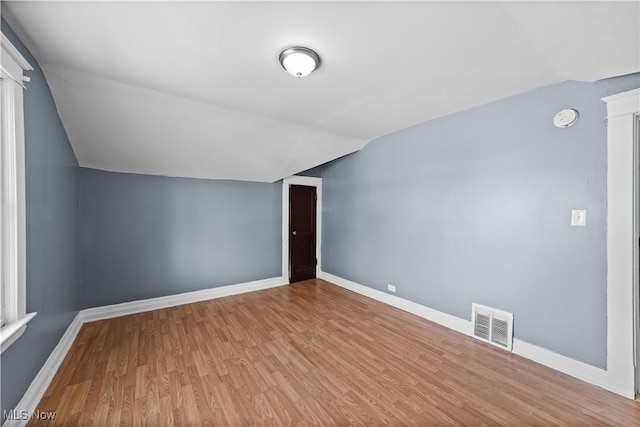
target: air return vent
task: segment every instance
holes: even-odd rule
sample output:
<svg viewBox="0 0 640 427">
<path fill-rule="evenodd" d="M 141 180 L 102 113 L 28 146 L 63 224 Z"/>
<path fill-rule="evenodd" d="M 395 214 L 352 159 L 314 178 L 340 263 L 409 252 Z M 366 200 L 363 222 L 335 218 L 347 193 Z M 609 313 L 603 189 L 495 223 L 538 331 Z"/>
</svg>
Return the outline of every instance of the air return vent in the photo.
<svg viewBox="0 0 640 427">
<path fill-rule="evenodd" d="M 513 314 L 481 305 L 473 303 L 472 308 L 473 336 L 481 340 L 510 351 L 512 350 Z"/>
</svg>

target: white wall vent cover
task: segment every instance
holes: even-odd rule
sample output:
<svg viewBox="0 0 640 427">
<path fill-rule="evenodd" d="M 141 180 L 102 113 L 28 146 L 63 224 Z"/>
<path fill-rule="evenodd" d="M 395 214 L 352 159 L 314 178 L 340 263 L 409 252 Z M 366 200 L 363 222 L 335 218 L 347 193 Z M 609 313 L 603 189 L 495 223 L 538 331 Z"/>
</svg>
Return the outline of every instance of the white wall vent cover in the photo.
<svg viewBox="0 0 640 427">
<path fill-rule="evenodd" d="M 472 310 L 473 336 L 479 339 L 512 352 L 513 332 L 513 314 L 485 306 L 473 303 Z"/>
</svg>

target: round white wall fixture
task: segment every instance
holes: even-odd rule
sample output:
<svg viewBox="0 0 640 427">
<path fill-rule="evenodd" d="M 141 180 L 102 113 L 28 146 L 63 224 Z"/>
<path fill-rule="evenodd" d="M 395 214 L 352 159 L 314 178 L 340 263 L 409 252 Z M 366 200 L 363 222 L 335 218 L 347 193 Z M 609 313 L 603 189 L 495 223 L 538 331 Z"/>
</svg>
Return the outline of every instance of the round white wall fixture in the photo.
<svg viewBox="0 0 640 427">
<path fill-rule="evenodd" d="M 579 115 L 577 110 L 573 109 L 563 109 L 557 113 L 554 117 L 554 125 L 559 128 L 565 128 L 573 125 L 577 120 Z"/>
</svg>

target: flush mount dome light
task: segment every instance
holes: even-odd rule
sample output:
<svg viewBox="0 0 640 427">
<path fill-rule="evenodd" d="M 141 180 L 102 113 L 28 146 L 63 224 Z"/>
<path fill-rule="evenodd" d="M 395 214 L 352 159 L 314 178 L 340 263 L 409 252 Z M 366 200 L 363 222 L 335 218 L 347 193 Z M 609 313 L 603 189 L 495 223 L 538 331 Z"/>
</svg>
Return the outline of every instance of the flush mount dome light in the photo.
<svg viewBox="0 0 640 427">
<path fill-rule="evenodd" d="M 287 48 L 280 53 L 279 60 L 283 68 L 293 76 L 299 78 L 307 76 L 319 66 L 320 62 L 319 56 L 311 49 L 304 47 L 297 46 L 295 47 Z"/>
</svg>

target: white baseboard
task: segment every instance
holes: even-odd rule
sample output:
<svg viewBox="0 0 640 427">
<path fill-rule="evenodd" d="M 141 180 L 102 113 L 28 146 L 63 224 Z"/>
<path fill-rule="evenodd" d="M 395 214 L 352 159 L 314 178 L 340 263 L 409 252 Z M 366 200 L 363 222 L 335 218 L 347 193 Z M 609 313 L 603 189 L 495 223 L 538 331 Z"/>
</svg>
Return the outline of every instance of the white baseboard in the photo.
<svg viewBox="0 0 640 427">
<path fill-rule="evenodd" d="M 289 281 L 284 277 L 273 278 L 162 297 L 82 310 L 76 316 L 16 407 L 16 411 L 26 411 L 30 413 L 35 410 L 80 330 L 83 323 L 202 301 L 287 285 Z M 635 397 L 628 390 L 611 379 L 607 371 L 514 338 L 513 353 L 569 375 L 631 399 Z M 322 279 L 352 291 L 411 313 L 466 335 L 471 335 L 472 329 L 471 322 L 407 300 L 402 298 L 379 291 L 322 271 L 318 276 Z M 2 427 L 26 426 L 27 420 L 7 420 Z"/>
<path fill-rule="evenodd" d="M 559 354 L 552 351 L 514 338 L 513 343 L 513 353 L 589 383 L 631 399 L 636 398 L 627 388 L 619 384 L 611 377 L 607 371 Z M 342 278 L 323 271 L 318 276 L 322 279 L 352 291 L 416 315 L 461 333 L 472 336 L 472 321 L 459 318 L 381 291 Z"/>
<path fill-rule="evenodd" d="M 281 277 L 275 277 L 245 283 L 230 285 L 190 292 L 148 299 L 134 301 L 111 305 L 86 309 L 80 311 L 84 323 L 154 310 L 234 295 L 286 285 L 288 284 L 287 278 Z"/>
<path fill-rule="evenodd" d="M 19 414 L 24 413 L 31 414 L 36 410 L 38 405 L 56 373 L 84 323 L 186 304 L 272 288 L 289 284 L 288 278 L 283 277 L 272 278 L 184 293 L 112 305 L 80 310 L 32 382 L 15 409 Z M 29 420 L 6 420 L 2 427 L 10 427 L 25 426 Z"/>
<path fill-rule="evenodd" d="M 472 326 L 470 321 L 438 311 L 411 301 L 380 291 L 371 288 L 342 278 L 323 271 L 321 271 L 318 277 L 344 288 L 408 312 L 416 315 L 467 335 L 471 335 Z"/>
<path fill-rule="evenodd" d="M 81 328 L 83 323 L 79 314 L 78 314 L 71 323 L 52 352 L 47 359 L 16 407 L 15 411 L 21 415 L 25 410 L 29 414 L 36 410 L 38 405 L 75 339 Z M 7 419 L 2 427 L 25 426 L 29 420 L 11 420 Z"/>
<path fill-rule="evenodd" d="M 513 353 L 521 356 L 558 371 L 586 382 L 600 387 L 630 399 L 635 399 L 635 394 L 629 391 L 627 387 L 619 384 L 611 378 L 607 370 L 601 369 L 566 356 L 559 354 L 547 349 L 522 341 L 518 339 L 513 339 Z"/>
</svg>

